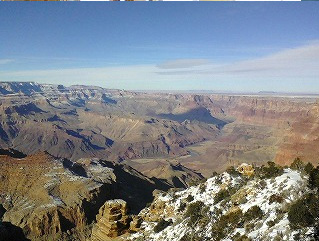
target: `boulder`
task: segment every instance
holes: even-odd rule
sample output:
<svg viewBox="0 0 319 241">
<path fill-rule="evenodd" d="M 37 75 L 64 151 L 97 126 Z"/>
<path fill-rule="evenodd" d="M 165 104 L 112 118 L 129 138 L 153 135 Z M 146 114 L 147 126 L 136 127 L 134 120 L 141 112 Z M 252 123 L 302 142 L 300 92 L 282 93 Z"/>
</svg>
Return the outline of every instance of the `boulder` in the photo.
<svg viewBox="0 0 319 241">
<path fill-rule="evenodd" d="M 243 163 L 237 167 L 237 171 L 243 175 L 246 176 L 250 177 L 251 176 L 254 174 L 254 169 L 252 165 L 244 163 Z"/>
</svg>

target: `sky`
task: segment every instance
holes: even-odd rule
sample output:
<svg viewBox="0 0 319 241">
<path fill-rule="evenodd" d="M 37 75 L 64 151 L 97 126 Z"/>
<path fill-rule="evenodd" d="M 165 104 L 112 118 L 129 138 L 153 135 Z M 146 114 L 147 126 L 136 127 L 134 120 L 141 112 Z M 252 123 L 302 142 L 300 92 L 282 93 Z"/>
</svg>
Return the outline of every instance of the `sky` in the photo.
<svg viewBox="0 0 319 241">
<path fill-rule="evenodd" d="M 125 2 L 68 2 L 60 3 L 50 2 L 42 3 L 0 2 L 0 81 L 22 81 L 69 85 L 77 84 L 94 85 L 110 88 L 133 90 L 203 90 L 252 92 L 265 91 L 294 92 L 319 92 L 319 2 Z"/>
</svg>

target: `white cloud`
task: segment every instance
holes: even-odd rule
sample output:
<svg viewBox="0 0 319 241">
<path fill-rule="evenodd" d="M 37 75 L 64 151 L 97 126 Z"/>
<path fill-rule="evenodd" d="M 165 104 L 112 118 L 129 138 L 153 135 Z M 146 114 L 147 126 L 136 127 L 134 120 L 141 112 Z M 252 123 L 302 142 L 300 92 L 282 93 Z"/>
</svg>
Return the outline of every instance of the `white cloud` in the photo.
<svg viewBox="0 0 319 241">
<path fill-rule="evenodd" d="M 14 61 L 13 59 L 0 59 L 0 64 L 6 64 L 10 63 Z"/>
<path fill-rule="evenodd" d="M 227 66 L 223 69 L 219 70 L 226 73 L 256 74 L 267 74 L 268 76 L 275 75 L 280 75 L 284 77 L 293 75 L 302 77 L 311 75 L 312 76 L 319 76 L 319 43 L 313 44 L 296 48 L 284 50 L 274 54 L 265 57 L 252 60 L 242 61 Z"/>
<path fill-rule="evenodd" d="M 159 65 L 137 65 L 113 66 L 97 68 L 78 68 L 43 70 L 11 71 L 0 71 L 0 81 L 36 81 L 42 83 L 59 83 L 67 85 L 76 84 L 97 85 L 110 88 L 141 89 L 181 89 L 190 88 L 205 89 L 209 86 L 222 86 L 223 81 L 235 85 L 244 81 L 249 81 L 253 84 L 260 83 L 254 81 L 261 80 L 265 86 L 267 81 L 273 82 L 278 80 L 287 83 L 291 80 L 300 82 L 309 80 L 309 85 L 319 80 L 319 41 L 313 41 L 308 44 L 297 48 L 287 49 L 278 52 L 264 57 L 230 63 L 224 63 L 214 64 L 205 59 L 181 59 L 168 61 Z"/>
<path fill-rule="evenodd" d="M 209 63 L 209 60 L 205 59 L 175 59 L 177 60 L 173 60 L 167 61 L 157 65 L 158 68 L 163 69 L 170 69 L 185 68 L 189 68 L 197 66 L 205 65 Z"/>
<path fill-rule="evenodd" d="M 313 41 L 308 45 L 290 49 L 283 50 L 273 54 L 264 57 L 253 59 L 240 61 L 232 63 L 227 63 L 216 65 L 194 66 L 194 68 L 183 70 L 172 70 L 158 71 L 157 73 L 161 75 L 196 75 L 209 76 L 213 77 L 217 75 L 231 76 L 263 77 L 279 77 L 286 78 L 292 76 L 296 78 L 311 77 L 319 77 L 319 45 L 318 41 Z"/>
</svg>

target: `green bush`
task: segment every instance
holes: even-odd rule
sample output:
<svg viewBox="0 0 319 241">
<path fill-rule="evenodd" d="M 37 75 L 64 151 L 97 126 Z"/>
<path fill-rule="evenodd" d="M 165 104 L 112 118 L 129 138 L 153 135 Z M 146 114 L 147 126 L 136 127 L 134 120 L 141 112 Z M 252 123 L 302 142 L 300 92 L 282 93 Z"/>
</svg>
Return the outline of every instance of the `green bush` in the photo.
<svg viewBox="0 0 319 241">
<path fill-rule="evenodd" d="M 220 175 L 216 177 L 215 182 L 215 183 L 220 185 L 221 184 L 223 183 L 222 179 L 223 181 L 223 177 Z"/>
<path fill-rule="evenodd" d="M 235 166 L 229 166 L 226 170 L 226 172 L 232 176 L 234 176 L 235 177 L 240 175 L 240 173 L 233 167 Z"/>
<path fill-rule="evenodd" d="M 244 184 L 242 183 L 238 184 L 237 184 L 233 186 L 228 188 L 228 192 L 230 196 L 236 193 Z"/>
<path fill-rule="evenodd" d="M 220 175 L 215 171 L 213 171 L 213 172 L 210 177 L 210 178 Z"/>
<path fill-rule="evenodd" d="M 291 162 L 290 168 L 294 170 L 300 170 L 298 171 L 304 170 L 305 165 L 304 164 L 298 156 L 297 159 L 296 157 L 292 163 Z"/>
<path fill-rule="evenodd" d="M 135 241 L 143 241 L 147 240 L 143 237 L 142 236 L 135 238 Z"/>
<path fill-rule="evenodd" d="M 299 232 L 295 234 L 294 234 L 293 238 L 295 241 L 299 241 L 302 240 L 301 235 L 301 233 Z"/>
<path fill-rule="evenodd" d="M 249 222 L 251 223 L 246 223 L 245 226 L 245 231 L 248 233 L 252 231 L 255 227 L 255 223 L 251 222 L 253 223 Z"/>
<path fill-rule="evenodd" d="M 234 228 L 241 227 L 242 227 L 243 223 L 243 215 L 242 211 L 239 209 L 235 211 L 224 215 L 223 215 L 213 224 L 212 229 L 212 235 L 214 238 L 214 240 L 220 240 L 226 237 L 227 234 L 231 232 Z"/>
<path fill-rule="evenodd" d="M 261 219 L 263 215 L 263 214 L 262 210 L 258 207 L 260 206 L 255 205 L 248 209 L 244 215 L 244 220 L 247 222 L 252 221 L 250 220 Z"/>
<path fill-rule="evenodd" d="M 194 179 L 188 182 L 188 186 L 191 187 L 192 186 L 196 186 L 202 183 L 205 183 L 207 180 L 207 178 L 202 178 L 200 179 Z"/>
<path fill-rule="evenodd" d="M 309 175 L 314 168 L 313 164 L 309 162 L 305 165 L 304 169 L 305 171 L 308 175 Z"/>
<path fill-rule="evenodd" d="M 199 187 L 199 189 L 200 193 L 204 193 L 206 189 L 206 185 L 203 183 L 201 183 Z"/>
<path fill-rule="evenodd" d="M 191 226 L 197 225 L 206 225 L 209 221 L 208 212 L 209 214 L 209 207 L 206 206 L 203 202 L 199 201 L 198 201 L 188 205 L 185 215 L 185 218 L 189 218 L 188 224 Z"/>
<path fill-rule="evenodd" d="M 273 162 L 269 161 L 268 163 L 267 161 L 267 166 L 263 166 L 255 169 L 256 175 L 257 176 L 262 179 L 266 178 L 270 178 L 279 176 L 283 174 L 283 169 L 282 167 L 277 165 Z"/>
<path fill-rule="evenodd" d="M 171 219 L 170 219 L 167 221 L 163 219 L 160 219 L 160 220 L 154 228 L 155 229 L 153 229 L 155 233 L 156 233 L 160 232 L 173 223 Z"/>
<path fill-rule="evenodd" d="M 182 202 L 181 201 L 177 211 L 180 212 L 184 211 L 186 207 L 186 203 Z"/>
<path fill-rule="evenodd" d="M 229 199 L 230 198 L 230 194 L 228 190 L 226 189 L 222 189 L 215 195 L 214 200 L 214 204 L 216 204 L 223 200 Z"/>
<path fill-rule="evenodd" d="M 267 187 L 267 182 L 264 180 L 260 180 L 259 183 L 260 188 L 263 189 Z"/>
<path fill-rule="evenodd" d="M 278 194 L 272 194 L 269 199 L 269 204 L 271 204 L 275 202 L 280 203 L 282 203 L 284 200 L 282 196 Z"/>
<path fill-rule="evenodd" d="M 319 208 L 318 204 L 319 202 L 319 198 L 314 194 L 307 194 L 302 198 L 298 200 L 289 207 L 288 212 L 288 219 L 290 223 L 290 226 L 294 229 L 296 229 L 304 227 L 308 227 L 314 225 L 316 220 L 319 216 Z"/>
<path fill-rule="evenodd" d="M 318 189 L 319 187 L 319 168 L 317 167 L 315 168 L 310 172 L 309 177 L 309 187 L 312 189 Z"/>
<path fill-rule="evenodd" d="M 198 235 L 193 232 L 194 233 L 188 233 L 183 236 L 179 241 L 202 241 L 203 239 Z"/>
<path fill-rule="evenodd" d="M 241 235 L 241 234 L 237 232 L 232 238 L 233 241 L 250 241 L 252 240 L 245 235 Z"/>
<path fill-rule="evenodd" d="M 267 226 L 269 227 L 273 227 L 276 223 L 276 221 L 275 220 L 271 220 L 267 222 Z"/>
<path fill-rule="evenodd" d="M 187 202 L 190 202 L 194 200 L 194 197 L 192 195 L 188 195 L 186 199 Z"/>
</svg>

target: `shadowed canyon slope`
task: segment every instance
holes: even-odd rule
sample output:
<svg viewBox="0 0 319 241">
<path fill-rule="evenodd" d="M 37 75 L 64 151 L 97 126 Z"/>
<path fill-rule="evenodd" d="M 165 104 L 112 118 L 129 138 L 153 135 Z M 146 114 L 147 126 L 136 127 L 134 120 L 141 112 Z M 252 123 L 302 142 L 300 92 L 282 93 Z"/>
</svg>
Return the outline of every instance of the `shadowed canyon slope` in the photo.
<svg viewBox="0 0 319 241">
<path fill-rule="evenodd" d="M 100 208 L 107 200 L 120 198 L 126 201 L 130 209 L 131 214 L 138 213 L 147 203 L 152 201 L 152 192 L 156 189 L 167 190 L 171 186 L 155 178 L 150 179 L 128 166 L 96 159 L 84 158 L 73 162 L 66 159 L 57 159 L 46 153 L 42 152 L 21 158 L 16 158 L 9 155 L 0 155 L 1 180 L 0 185 L 0 201 L 3 211 L 2 222 L 11 224 L 22 229 L 24 234 L 32 240 L 40 239 L 47 241 L 46 237 L 52 237 L 56 239 L 64 232 L 68 230 L 75 235 L 87 235 L 86 229 L 92 224 Z"/>
<path fill-rule="evenodd" d="M 42 85 L 34 83 L 1 83 L 0 126 L 0 147 L 5 148 L 12 148 L 27 154 L 45 151 L 54 156 L 74 160 L 84 157 L 94 157 L 117 161 L 132 160 L 140 163 L 142 159 L 179 162 L 208 176 L 214 170 L 224 170 L 228 165 L 243 162 L 261 163 L 270 160 L 285 164 L 297 156 L 317 164 L 318 151 L 314 147 L 318 139 L 318 106 L 314 98 L 262 96 L 245 96 L 209 94 L 152 93 L 132 92 L 121 90 L 111 90 L 90 86 L 76 86 L 66 87 L 59 85 Z M 155 167 L 150 164 L 150 170 L 142 170 L 147 173 Z"/>
</svg>

